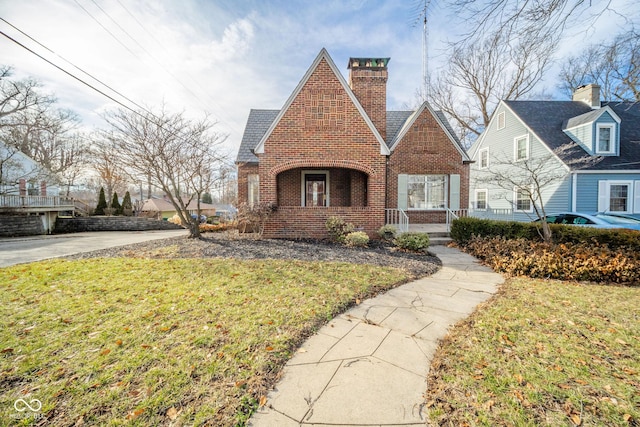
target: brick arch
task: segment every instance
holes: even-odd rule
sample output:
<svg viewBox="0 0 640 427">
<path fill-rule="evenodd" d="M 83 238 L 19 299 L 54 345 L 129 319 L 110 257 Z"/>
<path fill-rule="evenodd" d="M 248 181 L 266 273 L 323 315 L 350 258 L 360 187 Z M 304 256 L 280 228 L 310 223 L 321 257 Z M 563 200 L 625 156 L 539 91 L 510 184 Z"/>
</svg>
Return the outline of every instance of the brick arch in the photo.
<svg viewBox="0 0 640 427">
<path fill-rule="evenodd" d="M 270 169 L 267 175 L 271 178 L 275 178 L 279 174 L 287 170 L 298 168 L 340 168 L 357 170 L 371 176 L 375 176 L 376 174 L 375 170 L 368 166 L 357 162 L 345 160 L 294 160 L 292 161 L 284 162 Z"/>
</svg>

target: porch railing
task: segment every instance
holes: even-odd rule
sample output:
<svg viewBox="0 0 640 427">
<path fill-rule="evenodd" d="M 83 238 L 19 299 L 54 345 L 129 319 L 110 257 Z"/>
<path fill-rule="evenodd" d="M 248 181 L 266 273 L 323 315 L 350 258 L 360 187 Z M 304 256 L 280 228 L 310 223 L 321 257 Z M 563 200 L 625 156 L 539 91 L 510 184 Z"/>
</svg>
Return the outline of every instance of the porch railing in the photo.
<svg viewBox="0 0 640 427">
<path fill-rule="evenodd" d="M 451 224 L 453 220 L 458 219 L 461 217 L 467 217 L 469 213 L 468 209 L 460 209 L 454 210 L 447 208 L 446 215 L 446 224 L 447 232 L 450 232 L 451 228 Z"/>
<path fill-rule="evenodd" d="M 409 228 L 409 219 L 405 211 L 401 209 L 386 209 L 386 224 L 396 227 L 398 232 L 407 232 Z"/>
<path fill-rule="evenodd" d="M 43 208 L 72 207 L 74 204 L 72 199 L 63 198 L 58 196 L 31 196 L 9 195 L 0 195 L 0 208 Z"/>
</svg>

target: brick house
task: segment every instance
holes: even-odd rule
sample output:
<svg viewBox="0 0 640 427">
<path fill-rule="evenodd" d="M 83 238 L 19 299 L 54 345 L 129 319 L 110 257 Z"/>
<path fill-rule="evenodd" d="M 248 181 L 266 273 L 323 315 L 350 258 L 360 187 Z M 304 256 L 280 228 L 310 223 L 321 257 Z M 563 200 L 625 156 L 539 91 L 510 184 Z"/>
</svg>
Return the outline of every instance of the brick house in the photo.
<svg viewBox="0 0 640 427">
<path fill-rule="evenodd" d="M 350 75 L 348 84 L 326 50 L 322 49 L 281 110 L 251 110 L 236 161 L 238 169 L 238 203 L 268 203 L 277 206 L 265 228 L 264 237 L 296 238 L 301 237 L 326 238 L 325 220 L 331 216 L 339 216 L 375 237 L 378 227 L 404 217 L 411 223 L 444 223 L 447 209 L 455 210 L 468 205 L 469 158 L 442 113 L 434 111 L 426 102 L 415 111 L 386 111 L 386 87 L 389 58 L 350 58 L 348 66 Z"/>
</svg>

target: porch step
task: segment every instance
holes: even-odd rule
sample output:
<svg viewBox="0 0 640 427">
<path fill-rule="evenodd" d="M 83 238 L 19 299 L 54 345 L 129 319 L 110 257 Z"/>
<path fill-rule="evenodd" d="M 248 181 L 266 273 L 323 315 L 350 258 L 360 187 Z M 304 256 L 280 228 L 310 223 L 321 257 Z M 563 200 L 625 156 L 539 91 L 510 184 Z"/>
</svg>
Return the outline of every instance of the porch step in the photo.
<svg viewBox="0 0 640 427">
<path fill-rule="evenodd" d="M 445 224 L 409 224 L 409 231 L 411 232 L 426 233 L 429 237 L 431 246 L 439 246 L 446 245 L 452 241 L 452 240 Z"/>
<path fill-rule="evenodd" d="M 429 234 L 429 245 L 432 246 L 444 246 L 452 242 L 453 242 L 453 240 L 449 234 L 450 233 L 434 233 L 439 235 L 437 236 L 432 236 L 431 233 L 427 233 Z M 447 234 L 444 236 L 440 236 L 440 234 Z"/>
</svg>

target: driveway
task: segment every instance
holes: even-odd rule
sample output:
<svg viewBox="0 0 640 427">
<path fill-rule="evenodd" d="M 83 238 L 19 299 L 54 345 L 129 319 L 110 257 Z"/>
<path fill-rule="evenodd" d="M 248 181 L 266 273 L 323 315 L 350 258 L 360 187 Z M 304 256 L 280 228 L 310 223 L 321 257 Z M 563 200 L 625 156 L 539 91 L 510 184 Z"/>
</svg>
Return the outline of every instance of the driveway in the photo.
<svg viewBox="0 0 640 427">
<path fill-rule="evenodd" d="M 4 238 L 0 239 L 0 268 L 18 264 L 71 255 L 83 252 L 87 252 L 147 241 L 187 235 L 187 230 L 160 230 L 158 231 L 116 232 L 90 232 L 56 235 Z"/>
</svg>

